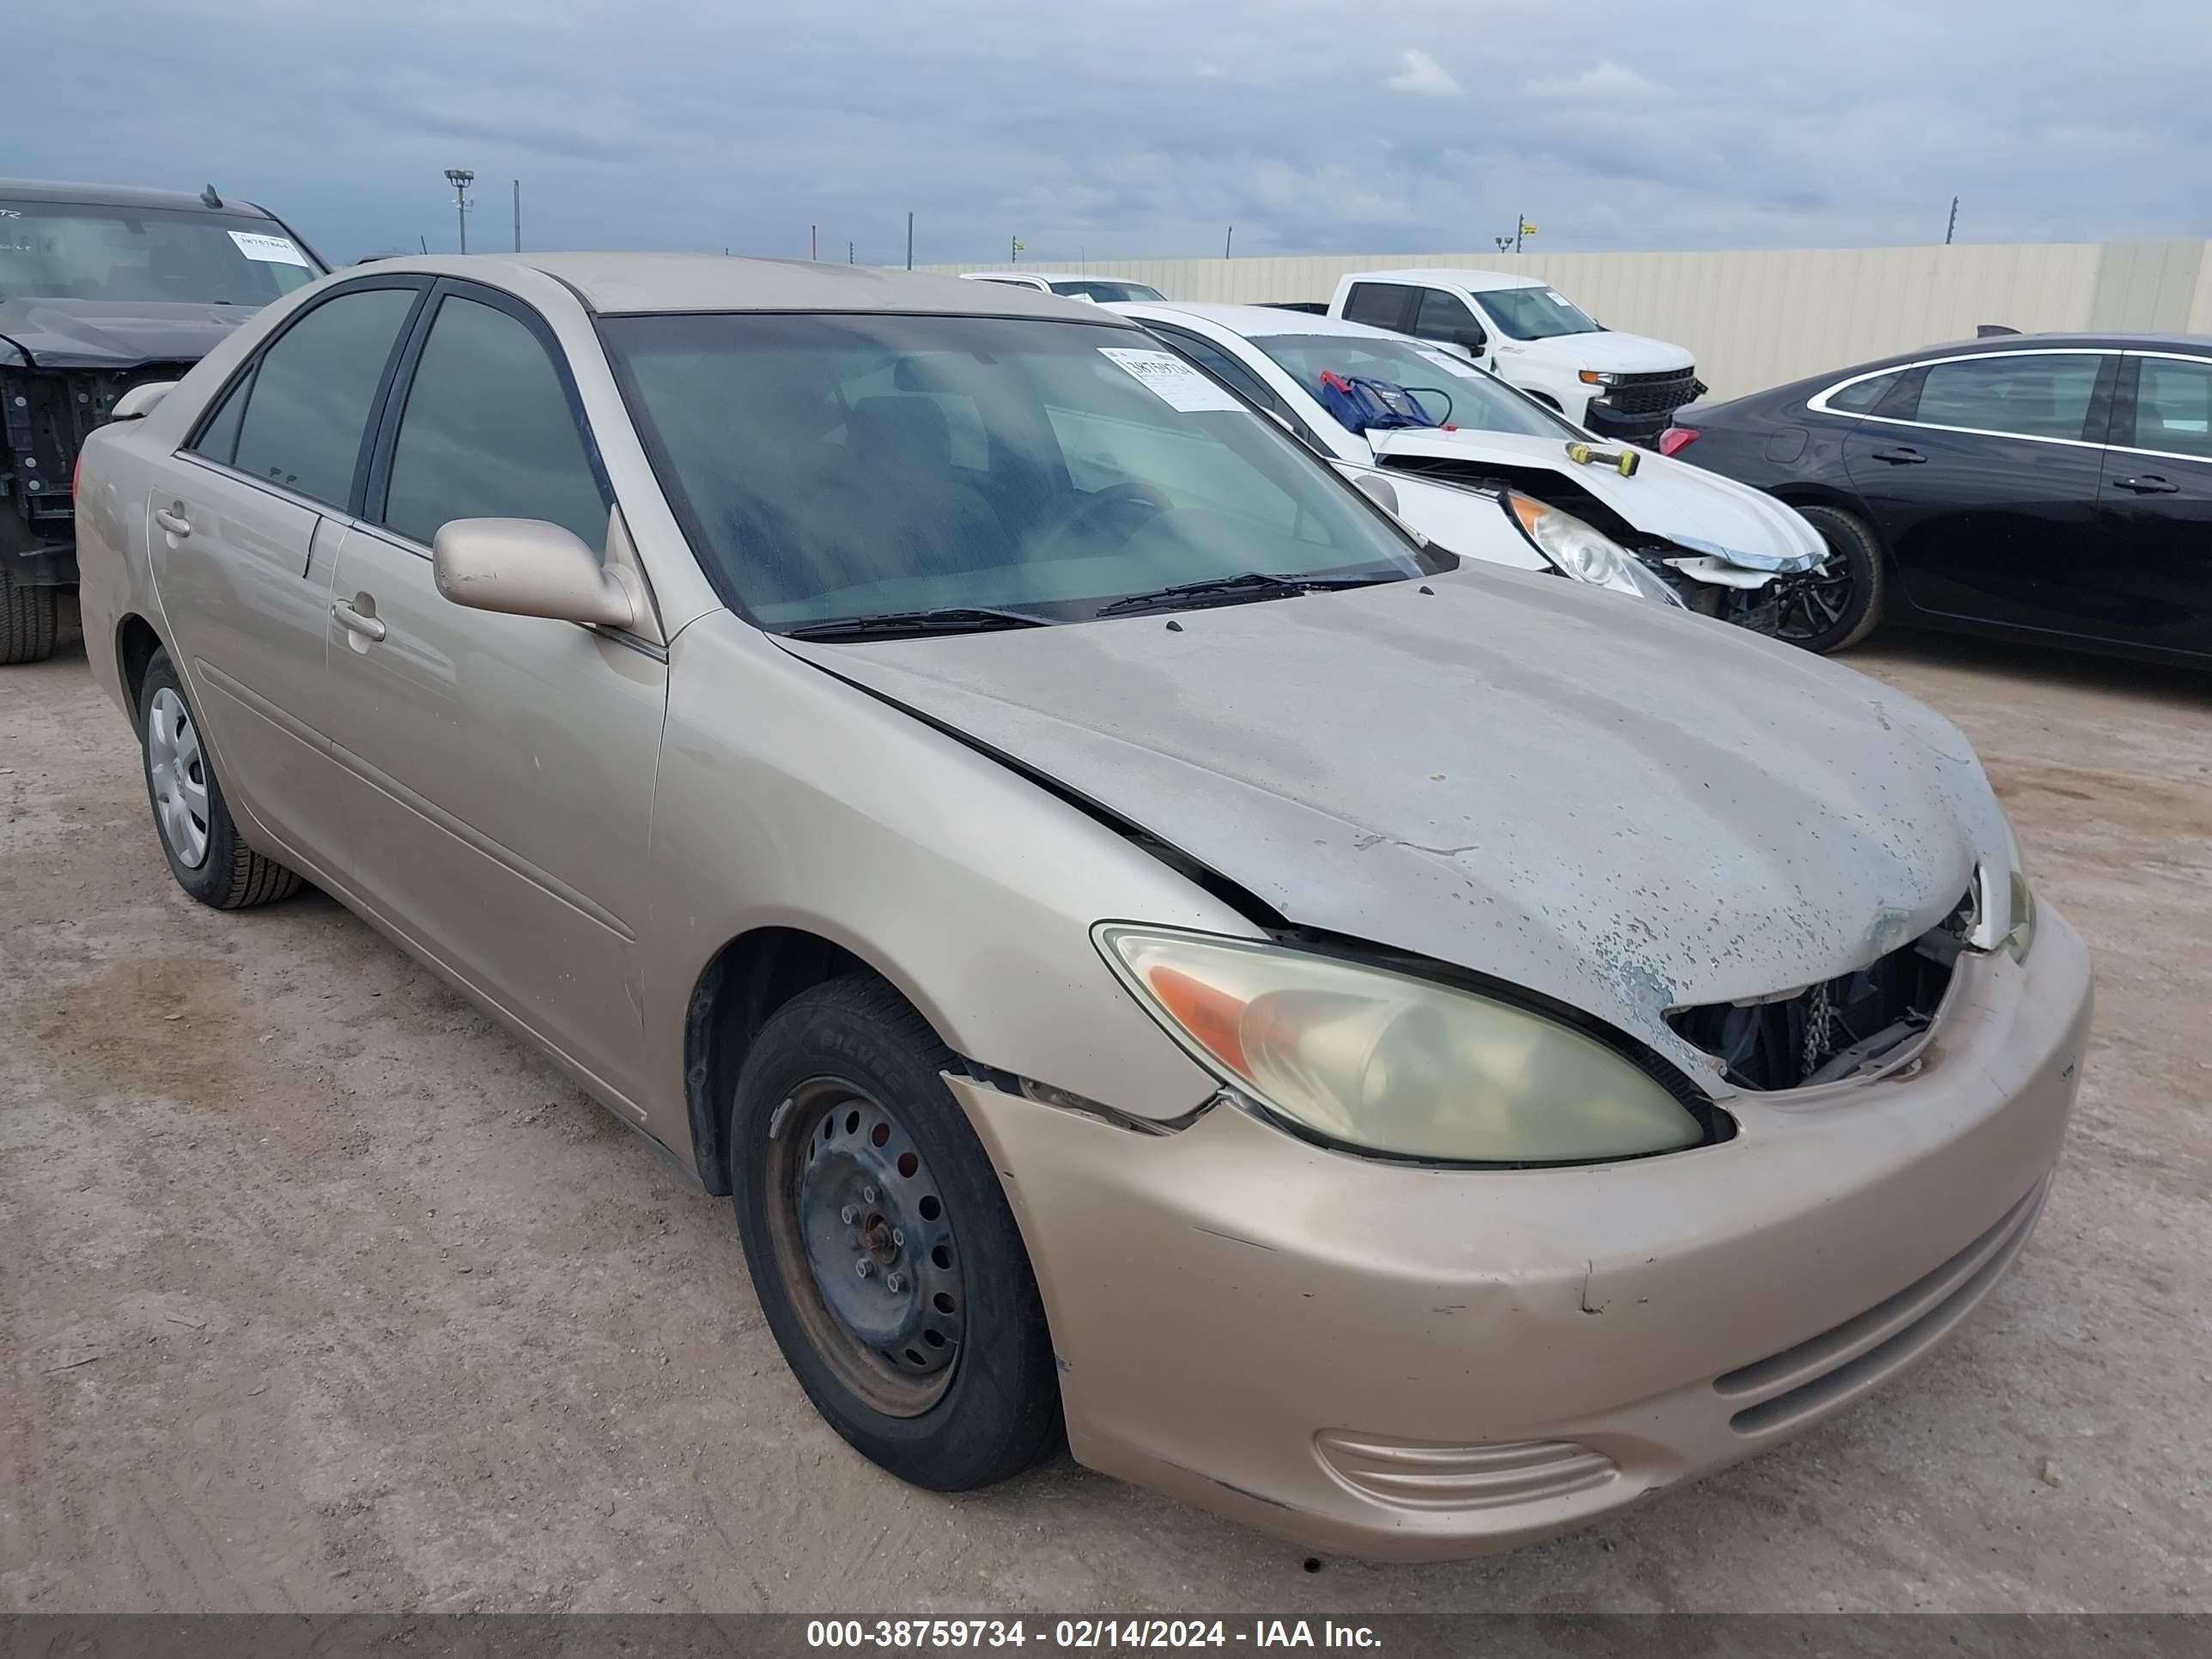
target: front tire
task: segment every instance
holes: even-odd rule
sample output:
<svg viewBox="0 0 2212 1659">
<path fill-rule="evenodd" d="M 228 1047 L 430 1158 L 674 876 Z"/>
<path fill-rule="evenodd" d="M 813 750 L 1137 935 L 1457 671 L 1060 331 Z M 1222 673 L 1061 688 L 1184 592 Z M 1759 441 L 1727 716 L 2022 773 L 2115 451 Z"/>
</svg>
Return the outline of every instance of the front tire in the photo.
<svg viewBox="0 0 2212 1659">
<path fill-rule="evenodd" d="M 1884 597 L 1885 574 L 1880 548 L 1867 524 L 1849 513 L 1827 507 L 1805 505 L 1796 509 L 1820 532 L 1830 552 L 1822 569 L 1778 583 L 1775 638 L 1821 654 L 1844 650 L 1863 641 L 1880 622 Z"/>
<path fill-rule="evenodd" d="M 140 691 L 139 723 L 143 764 L 156 826 L 172 874 L 186 894 L 209 907 L 226 910 L 255 907 L 289 896 L 302 885 L 299 874 L 254 851 L 242 838 L 227 807 L 219 779 L 200 736 L 198 719 L 167 651 L 156 651 L 148 665 Z"/>
<path fill-rule="evenodd" d="M 1060 1442 L 1061 1422 L 1056 1368 L 1042 1305 L 1020 1236 L 989 1158 L 939 1073 L 957 1062 L 921 1016 L 884 981 L 858 976 L 834 980 L 805 992 L 771 1015 L 750 1051 L 733 1093 L 730 1124 L 737 1219 L 749 1268 L 767 1321 L 800 1384 L 832 1428 L 874 1463 L 911 1484 L 937 1491 L 967 1490 L 1007 1479 L 1034 1464 Z"/>
<path fill-rule="evenodd" d="M 58 631 L 58 590 L 53 587 L 22 586 L 0 562 L 0 666 L 46 660 L 54 652 Z"/>
</svg>

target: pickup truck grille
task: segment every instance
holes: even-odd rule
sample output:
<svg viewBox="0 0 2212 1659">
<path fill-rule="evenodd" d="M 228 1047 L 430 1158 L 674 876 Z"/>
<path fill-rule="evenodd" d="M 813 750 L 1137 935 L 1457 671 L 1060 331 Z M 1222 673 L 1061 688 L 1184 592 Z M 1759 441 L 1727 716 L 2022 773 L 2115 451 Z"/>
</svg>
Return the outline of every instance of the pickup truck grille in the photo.
<svg viewBox="0 0 2212 1659">
<path fill-rule="evenodd" d="M 1651 373 L 1624 374 L 1603 392 L 1603 401 L 1617 413 L 1632 416 L 1665 414 L 1692 402 L 1704 394 L 1707 388 L 1697 380 L 1692 368 Z"/>
</svg>

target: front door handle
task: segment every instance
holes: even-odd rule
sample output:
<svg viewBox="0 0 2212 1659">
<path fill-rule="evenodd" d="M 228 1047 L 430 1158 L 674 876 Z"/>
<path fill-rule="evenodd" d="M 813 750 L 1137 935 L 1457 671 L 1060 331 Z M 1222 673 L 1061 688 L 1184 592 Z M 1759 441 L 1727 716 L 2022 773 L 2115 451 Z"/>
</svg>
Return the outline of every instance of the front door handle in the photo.
<svg viewBox="0 0 2212 1659">
<path fill-rule="evenodd" d="M 1905 447 L 1893 447 L 1871 451 L 1871 459 L 1893 465 L 1914 465 L 1923 464 L 1927 459 L 1923 453 L 1916 449 Z"/>
<path fill-rule="evenodd" d="M 178 503 L 175 508 L 156 508 L 153 515 L 157 524 L 167 533 L 179 538 L 190 537 L 192 527 L 188 519 L 184 516 L 181 503 Z"/>
<path fill-rule="evenodd" d="M 2179 493 L 2179 485 L 2158 475 L 2144 475 L 2140 477 L 2125 478 L 2116 481 L 2115 488 L 2142 495 Z"/>
<path fill-rule="evenodd" d="M 382 641 L 386 636 L 386 625 L 376 617 L 363 614 L 349 602 L 340 599 L 331 606 L 331 616 L 341 626 L 372 642 Z"/>
</svg>

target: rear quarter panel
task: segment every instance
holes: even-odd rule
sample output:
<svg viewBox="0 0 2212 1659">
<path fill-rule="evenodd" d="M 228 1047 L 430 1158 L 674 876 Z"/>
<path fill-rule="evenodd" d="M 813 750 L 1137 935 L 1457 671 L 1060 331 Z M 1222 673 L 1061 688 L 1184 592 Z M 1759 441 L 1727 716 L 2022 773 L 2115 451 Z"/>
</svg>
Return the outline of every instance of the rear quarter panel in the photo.
<svg viewBox="0 0 2212 1659">
<path fill-rule="evenodd" d="M 143 615 L 160 635 L 164 632 L 152 587 L 146 542 L 148 502 L 156 469 L 144 441 L 143 420 L 101 427 L 88 435 L 82 451 L 76 497 L 76 531 L 80 574 L 79 595 L 85 650 L 94 679 L 134 721 L 136 717 L 118 661 L 118 635 L 124 619 L 133 614 Z"/>
</svg>

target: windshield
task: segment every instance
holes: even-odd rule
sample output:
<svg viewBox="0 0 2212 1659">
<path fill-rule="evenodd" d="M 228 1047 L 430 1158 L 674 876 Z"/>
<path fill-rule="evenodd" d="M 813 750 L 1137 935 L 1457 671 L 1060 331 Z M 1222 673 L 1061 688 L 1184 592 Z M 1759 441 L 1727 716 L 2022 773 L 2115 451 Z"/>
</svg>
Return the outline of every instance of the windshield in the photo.
<svg viewBox="0 0 2212 1659">
<path fill-rule="evenodd" d="M 1072 297 L 1085 297 L 1101 303 L 1162 301 L 1165 297 L 1154 288 L 1139 283 L 1085 279 L 1054 282 L 1050 286 L 1054 294 Z"/>
<path fill-rule="evenodd" d="M 1319 400 L 1322 374 L 1332 371 L 1341 377 L 1361 376 L 1403 386 L 1433 420 L 1465 428 L 1549 438 L 1578 437 L 1577 430 L 1463 359 L 1443 349 L 1396 338 L 1340 335 L 1255 336 L 1251 342 Z"/>
<path fill-rule="evenodd" d="M 1089 620 L 1111 603 L 1183 585 L 1247 574 L 1396 580 L 1441 567 L 1275 425 L 1136 330 L 1056 321 L 961 317 L 736 313 L 608 318 L 601 326 L 631 410 L 693 543 L 725 596 L 759 625 L 771 629 L 954 607 L 1006 609 L 1056 621 Z M 1226 597 L 1270 599 L 1291 589 L 1254 583 Z"/>
<path fill-rule="evenodd" d="M 125 208 L 88 204 L 0 201 L 0 298 L 264 305 L 325 274 L 277 223 L 264 217 L 187 210 Z"/>
<path fill-rule="evenodd" d="M 1555 290 L 1543 287 L 1489 290 L 1474 296 L 1503 331 L 1516 338 L 1528 340 L 1601 331 L 1602 326 Z"/>
</svg>

